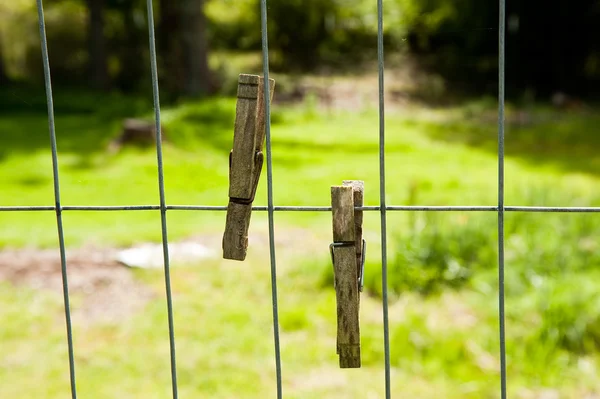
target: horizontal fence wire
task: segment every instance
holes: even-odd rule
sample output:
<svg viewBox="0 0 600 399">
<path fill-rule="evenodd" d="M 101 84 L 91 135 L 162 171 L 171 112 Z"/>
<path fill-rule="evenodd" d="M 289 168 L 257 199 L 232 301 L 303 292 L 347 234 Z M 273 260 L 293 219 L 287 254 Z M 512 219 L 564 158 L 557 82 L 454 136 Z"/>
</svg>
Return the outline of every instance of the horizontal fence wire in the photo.
<svg viewBox="0 0 600 399">
<path fill-rule="evenodd" d="M 498 121 L 498 206 L 386 205 L 385 167 L 384 52 L 383 43 L 383 0 L 377 0 L 378 29 L 377 38 L 379 93 L 379 161 L 380 205 L 355 207 L 355 210 L 380 212 L 382 251 L 382 297 L 384 328 L 385 378 L 386 398 L 391 398 L 390 354 L 387 285 L 387 234 L 386 219 L 388 211 L 425 212 L 496 212 L 498 216 L 498 296 L 500 349 L 501 399 L 507 397 L 506 366 L 504 268 L 504 220 L 506 212 L 555 213 L 600 213 L 600 207 L 540 206 L 506 206 L 504 186 L 504 143 L 505 127 L 504 123 L 505 71 L 505 0 L 499 0 L 498 64 L 499 68 Z M 173 399 L 178 397 L 175 349 L 175 340 L 168 246 L 166 211 L 226 211 L 228 206 L 198 205 L 166 205 L 163 166 L 158 75 L 157 71 L 154 22 L 152 0 L 146 1 L 150 52 L 150 60 L 156 129 L 156 142 L 159 197 L 160 205 L 65 206 L 61 205 L 58 163 L 51 78 L 42 0 L 37 0 L 37 6 L 47 102 L 52 160 L 55 206 L 0 206 L 0 212 L 16 212 L 47 211 L 56 213 L 60 256 L 68 349 L 71 395 L 73 399 L 77 398 L 75 372 L 74 349 L 70 310 L 67 265 L 62 213 L 73 211 L 160 211 L 169 333 L 172 387 Z M 278 398 L 283 398 L 278 312 L 274 218 L 274 212 L 331 212 L 331 206 L 274 206 L 273 187 L 269 90 L 269 70 L 267 20 L 267 0 L 261 0 L 261 21 L 263 68 L 266 122 L 267 206 L 253 206 L 252 211 L 268 211 L 275 360 Z"/>
<path fill-rule="evenodd" d="M 442 212 L 496 212 L 500 209 L 496 206 L 460 206 L 396 205 L 390 205 L 383 208 L 387 211 L 393 211 Z M 550 207 L 538 206 L 504 206 L 504 212 L 560 213 L 600 213 L 600 207 L 568 207 L 554 206 Z M 114 206 L 60 206 L 61 211 L 144 211 L 161 210 L 160 205 L 118 205 Z M 332 210 L 331 206 L 277 206 L 273 205 L 273 212 L 328 212 Z M 166 210 L 185 211 L 226 211 L 228 206 L 196 205 L 166 205 Z M 0 206 L 0 212 L 56 211 L 56 206 Z M 378 206 L 363 206 L 353 208 L 358 211 L 381 211 L 382 207 Z M 269 211 L 269 206 L 253 206 L 252 211 Z"/>
<path fill-rule="evenodd" d="M 70 380 L 70 389 L 72 399 L 77 399 L 75 368 L 74 349 L 70 305 L 65 243 L 64 234 L 60 193 L 58 158 L 56 135 L 54 116 L 54 111 L 50 65 L 48 51 L 44 12 L 42 0 L 37 0 L 37 7 L 40 38 L 46 97 L 47 101 L 48 117 L 52 160 L 53 180 L 55 202 L 56 206 L 51 208 L 56 214 L 62 280 L 63 298 L 65 314 Z"/>
</svg>

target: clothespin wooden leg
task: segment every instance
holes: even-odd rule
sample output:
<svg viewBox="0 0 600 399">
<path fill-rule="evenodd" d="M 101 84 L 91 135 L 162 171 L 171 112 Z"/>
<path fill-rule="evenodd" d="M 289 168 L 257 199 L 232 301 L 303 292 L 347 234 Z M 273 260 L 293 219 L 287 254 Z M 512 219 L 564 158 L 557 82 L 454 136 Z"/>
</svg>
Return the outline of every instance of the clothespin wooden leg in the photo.
<svg viewBox="0 0 600 399">
<path fill-rule="evenodd" d="M 333 241 L 331 250 L 334 269 L 337 309 L 337 351 L 339 355 L 339 363 L 341 368 L 357 368 L 361 367 L 360 352 L 359 304 L 359 286 L 357 262 L 355 214 L 354 207 L 354 193 L 353 184 L 343 186 L 331 186 L 331 195 L 333 231 Z"/>
<path fill-rule="evenodd" d="M 357 276 L 359 283 L 359 291 L 362 291 L 363 274 L 364 260 L 364 246 L 362 230 L 363 218 L 363 210 L 355 210 L 354 213 L 355 235 L 355 245 L 357 269 Z M 364 181 L 352 180 L 343 180 L 343 186 L 351 186 L 353 189 L 353 193 L 354 207 L 362 207 L 364 203 Z M 360 295 L 359 297 L 359 304 L 360 302 Z"/>
<path fill-rule="evenodd" d="M 246 256 L 248 241 L 248 232 L 253 202 L 261 171 L 264 157 L 262 152 L 265 135 L 265 126 L 266 122 L 264 98 L 264 81 L 262 77 L 255 75 L 240 74 L 238 82 L 238 87 L 233 147 L 229 161 L 229 202 L 227 211 L 225 231 L 223 238 L 223 259 L 244 260 Z M 269 102 L 272 98 L 275 84 L 274 79 L 269 79 Z"/>
</svg>

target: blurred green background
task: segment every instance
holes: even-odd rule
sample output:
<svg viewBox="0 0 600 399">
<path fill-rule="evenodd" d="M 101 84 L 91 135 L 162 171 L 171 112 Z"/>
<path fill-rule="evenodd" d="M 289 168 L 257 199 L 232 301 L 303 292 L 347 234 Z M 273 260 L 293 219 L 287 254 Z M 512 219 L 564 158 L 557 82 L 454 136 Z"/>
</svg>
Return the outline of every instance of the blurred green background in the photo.
<svg viewBox="0 0 600 399">
<path fill-rule="evenodd" d="M 384 0 L 387 203 L 395 205 L 496 205 L 497 198 L 498 3 L 472 0 Z M 365 180 L 365 205 L 379 203 L 377 48 L 377 2 L 362 0 L 268 0 L 270 69 L 276 84 L 272 110 L 273 191 L 275 205 L 329 205 L 330 186 L 347 179 Z M 492 212 L 388 212 L 388 251 L 392 395 L 413 398 L 497 398 L 500 394 L 498 319 L 497 216 Z M 159 203 L 155 146 L 126 142 L 115 148 L 126 118 L 153 121 L 145 1 L 135 0 L 48 0 L 44 3 L 54 91 L 62 205 L 123 205 Z M 507 16 L 506 205 L 600 207 L 600 1 L 552 2 L 508 2 Z M 511 398 L 595 398 L 600 396 L 600 214 L 506 213 L 506 312 L 508 390 Z M 163 123 L 166 197 L 169 204 L 226 205 L 228 200 L 228 156 L 232 141 L 237 78 L 240 73 L 262 73 L 259 0 L 162 0 L 154 2 Z M 116 262 L 116 251 L 161 240 L 158 211 L 120 212 L 68 211 L 63 213 L 74 323 L 74 339 L 78 394 L 86 398 L 164 398 L 172 395 L 163 269 L 131 269 Z M 276 396 L 267 218 L 264 211 L 252 214 L 248 259 L 242 263 L 220 259 L 225 212 L 168 211 L 169 241 L 202 244 L 214 252 L 201 260 L 173 261 L 172 278 L 180 397 L 259 398 Z M 385 394 L 379 213 L 365 211 L 364 232 L 368 245 L 365 286 L 361 301 L 362 369 L 340 370 L 335 352 L 336 312 L 328 245 L 332 240 L 330 212 L 275 213 L 275 224 L 284 397 L 297 398 L 380 398 Z M 70 392 L 55 214 L 51 212 L 0 212 L 0 398 L 65 398 Z M 15 0 L 0 3 L 0 206 L 54 204 L 47 114 L 35 1 Z M 266 176 L 263 172 L 254 205 L 266 205 Z"/>
</svg>

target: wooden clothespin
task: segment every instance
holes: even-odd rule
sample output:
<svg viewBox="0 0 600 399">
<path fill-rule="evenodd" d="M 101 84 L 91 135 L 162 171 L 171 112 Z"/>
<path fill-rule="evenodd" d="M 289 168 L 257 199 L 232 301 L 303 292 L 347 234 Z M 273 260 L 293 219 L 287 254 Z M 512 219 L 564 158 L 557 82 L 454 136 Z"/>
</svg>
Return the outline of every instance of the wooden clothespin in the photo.
<svg viewBox="0 0 600 399">
<path fill-rule="evenodd" d="M 364 185 L 363 181 L 344 181 L 342 186 L 331 186 L 331 193 L 333 232 L 333 242 L 330 247 L 334 270 L 334 283 L 336 292 L 337 312 L 337 351 L 341 368 L 361 368 L 360 347 L 359 306 L 364 271 L 365 243 L 362 237 L 362 211 L 355 211 L 355 206 L 363 206 Z"/>
<path fill-rule="evenodd" d="M 229 159 L 229 201 L 227 210 L 226 223 L 223 239 L 223 259 L 244 260 L 246 256 L 248 241 L 248 232 L 252 207 L 262 167 L 264 157 L 262 152 L 265 135 L 265 128 L 266 120 L 264 98 L 264 78 L 256 75 L 239 74 L 233 146 Z M 269 102 L 273 95 L 275 82 L 273 79 L 269 79 Z"/>
</svg>

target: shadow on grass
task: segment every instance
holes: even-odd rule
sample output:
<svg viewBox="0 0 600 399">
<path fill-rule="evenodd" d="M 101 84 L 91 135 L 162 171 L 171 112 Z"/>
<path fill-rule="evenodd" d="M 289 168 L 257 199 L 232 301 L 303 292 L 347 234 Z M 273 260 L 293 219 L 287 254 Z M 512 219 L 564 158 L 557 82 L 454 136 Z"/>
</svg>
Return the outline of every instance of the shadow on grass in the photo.
<svg viewBox="0 0 600 399">
<path fill-rule="evenodd" d="M 600 175 L 600 112 L 593 110 L 582 112 L 570 112 L 539 109 L 534 111 L 508 113 L 505 132 L 505 154 L 509 157 L 515 157 L 531 165 L 551 167 L 563 171 Z M 494 153 L 498 153 L 498 130 L 496 116 L 492 113 L 475 115 L 467 111 L 466 116 L 447 122 L 426 122 L 425 132 L 434 139 L 455 143 L 460 143 Z"/>
<path fill-rule="evenodd" d="M 81 91 L 63 90 L 55 89 L 54 100 L 54 108 L 57 145 L 60 152 L 69 152 L 83 156 L 106 150 L 109 142 L 120 131 L 123 119 L 129 117 L 135 117 L 152 110 L 151 101 L 130 97 L 126 97 L 116 93 L 105 94 Z M 5 87 L 0 90 L 0 159 L 12 155 L 50 149 L 49 129 L 46 99 L 43 88 L 16 87 Z"/>
<path fill-rule="evenodd" d="M 169 137 L 173 143 L 181 147 L 193 146 L 210 147 L 224 153 L 229 153 L 233 142 L 233 137 L 235 117 L 235 102 L 229 99 L 219 98 L 208 101 L 184 104 L 180 107 L 181 113 L 168 125 Z"/>
<path fill-rule="evenodd" d="M 124 119 L 132 117 L 153 120 L 154 116 L 151 96 L 143 98 L 122 95 L 117 93 L 97 93 L 86 91 L 65 91 L 60 89 L 55 89 L 54 100 L 55 124 L 58 150 L 61 153 L 72 153 L 81 159 L 74 163 L 82 168 L 91 167 L 90 157 L 98 153 L 106 152 L 111 141 L 121 133 Z M 5 87 L 0 90 L 0 160 L 8 156 L 50 150 L 50 144 L 46 98 L 43 88 Z M 200 102 L 187 103 L 171 108 L 167 105 L 162 105 L 165 141 L 182 148 L 212 147 L 222 151 L 230 151 L 235 113 L 235 102 L 227 99 L 208 99 Z"/>
</svg>

